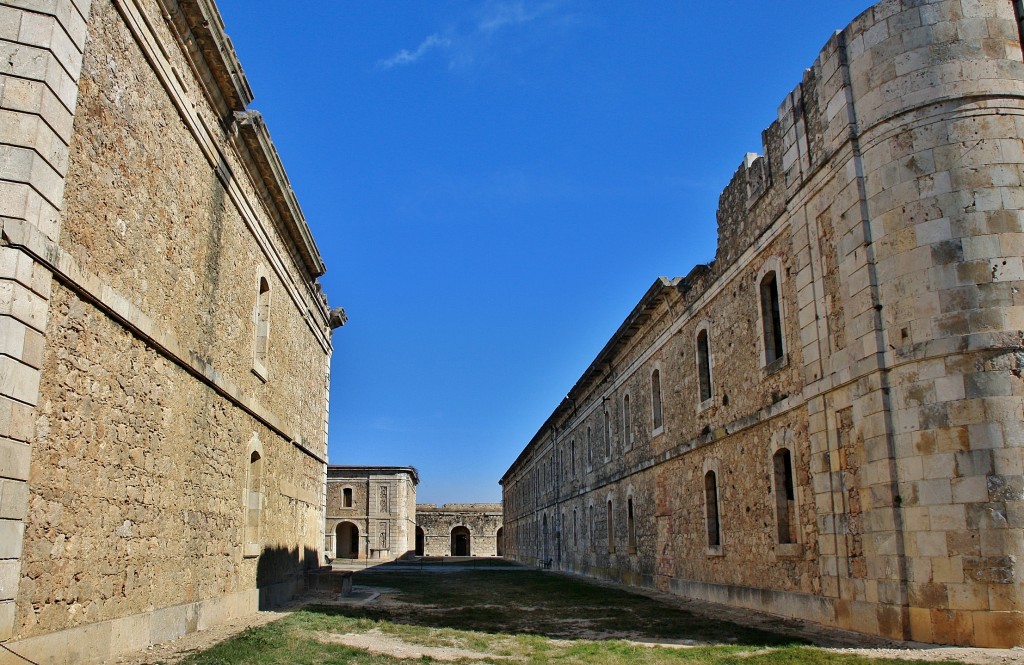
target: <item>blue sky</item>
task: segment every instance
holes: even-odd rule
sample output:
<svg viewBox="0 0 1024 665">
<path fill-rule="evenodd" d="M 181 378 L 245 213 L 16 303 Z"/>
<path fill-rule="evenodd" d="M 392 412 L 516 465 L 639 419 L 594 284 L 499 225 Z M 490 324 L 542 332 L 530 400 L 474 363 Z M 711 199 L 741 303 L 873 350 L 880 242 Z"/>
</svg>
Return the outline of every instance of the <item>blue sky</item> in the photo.
<svg viewBox="0 0 1024 665">
<path fill-rule="evenodd" d="M 329 270 L 322 280 L 332 305 L 345 307 L 351 321 L 334 335 L 329 454 L 333 464 L 414 465 L 420 470 L 419 502 L 498 501 L 498 480 L 657 276 L 678 276 L 715 257 L 717 197 L 747 152 L 761 152 L 761 133 L 829 37 L 869 5 L 869 0 L 674 2 L 354 1 L 219 0 L 218 4 L 256 98 L 251 108 L 262 111 Z"/>
</svg>

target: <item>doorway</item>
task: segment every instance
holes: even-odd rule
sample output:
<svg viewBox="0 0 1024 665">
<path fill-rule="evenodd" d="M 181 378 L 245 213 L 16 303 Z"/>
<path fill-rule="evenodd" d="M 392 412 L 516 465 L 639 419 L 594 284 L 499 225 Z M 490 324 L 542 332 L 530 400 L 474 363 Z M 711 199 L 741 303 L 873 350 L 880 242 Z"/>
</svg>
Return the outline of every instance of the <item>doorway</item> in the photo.
<svg viewBox="0 0 1024 665">
<path fill-rule="evenodd" d="M 471 537 L 468 528 L 464 526 L 456 526 L 451 533 L 451 552 L 452 556 L 471 556 Z"/>
<path fill-rule="evenodd" d="M 337 525 L 336 534 L 336 554 L 337 558 L 345 558 L 356 559 L 359 555 L 359 531 L 357 526 L 349 522 L 343 522 Z"/>
</svg>

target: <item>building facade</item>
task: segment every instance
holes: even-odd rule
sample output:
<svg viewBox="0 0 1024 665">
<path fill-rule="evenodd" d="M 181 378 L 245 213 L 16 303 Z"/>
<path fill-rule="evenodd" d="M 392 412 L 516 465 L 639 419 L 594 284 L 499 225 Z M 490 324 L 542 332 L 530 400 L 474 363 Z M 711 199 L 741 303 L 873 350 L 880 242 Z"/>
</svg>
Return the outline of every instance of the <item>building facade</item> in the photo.
<svg viewBox="0 0 1024 665">
<path fill-rule="evenodd" d="M 390 560 L 410 555 L 415 549 L 416 503 L 416 487 L 419 482 L 418 471 L 412 467 L 330 465 L 327 470 L 326 515 L 326 533 L 325 548 L 330 556 L 343 559 Z"/>
<path fill-rule="evenodd" d="M 301 587 L 303 570 L 322 561 L 330 329 L 345 320 L 342 311 L 330 312 L 317 281 L 325 268 L 260 115 L 247 109 L 253 97 L 212 0 L 61 0 L 31 3 L 0 0 L 0 38 L 5 65 L 0 76 L 0 327 L 0 632 L 6 664 L 15 652 L 36 662 L 78 663 L 102 660 L 254 611 Z"/>
<path fill-rule="evenodd" d="M 416 508 L 416 530 L 415 553 L 422 556 L 502 556 L 502 504 L 445 504 L 439 507 L 434 504 L 419 504 Z"/>
<path fill-rule="evenodd" d="M 720 198 L 716 259 L 681 278 L 657 280 L 502 478 L 507 556 L 527 563 L 547 562 L 559 569 L 889 637 L 934 642 L 1004 647 L 1024 644 L 1024 380 L 1024 259 L 1024 144 L 1024 65 L 1021 53 L 1021 3 L 1008 0 L 884 0 L 831 38 L 763 135 L 764 155 L 748 155 Z"/>
</svg>

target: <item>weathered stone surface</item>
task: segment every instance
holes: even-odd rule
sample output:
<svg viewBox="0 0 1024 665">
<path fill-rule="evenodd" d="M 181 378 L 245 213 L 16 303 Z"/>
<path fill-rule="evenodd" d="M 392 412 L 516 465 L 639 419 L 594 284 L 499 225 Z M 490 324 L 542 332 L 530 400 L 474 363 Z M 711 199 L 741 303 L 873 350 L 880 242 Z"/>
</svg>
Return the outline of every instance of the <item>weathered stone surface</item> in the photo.
<svg viewBox="0 0 1024 665">
<path fill-rule="evenodd" d="M 682 278 L 657 280 L 502 478 L 507 555 L 531 563 L 551 560 L 554 567 L 888 636 L 975 645 L 1023 644 L 1020 556 L 1024 548 L 1019 506 L 1024 488 L 1022 307 L 1024 190 L 1021 186 L 1024 72 L 1014 4 L 997 0 L 912 2 L 884 0 L 831 38 L 763 135 L 764 156 L 748 155 L 719 200 L 716 260 Z M 765 296 L 766 276 L 774 275 L 777 304 Z"/>
<path fill-rule="evenodd" d="M 415 551 L 416 503 L 416 486 L 419 482 L 418 473 L 414 467 L 362 466 L 330 465 L 327 472 L 326 507 L 326 533 L 325 550 L 329 556 L 345 559 L 367 559 L 390 560 L 411 555 Z"/>
<path fill-rule="evenodd" d="M 18 2 L 0 2 L 0 32 L 15 51 L 0 87 L 0 136 L 8 145 L 0 238 L 0 326 L 5 364 L 0 375 L 0 639 L 37 662 L 87 663 L 217 623 L 284 599 L 302 586 L 304 570 L 322 562 L 328 363 L 331 350 L 328 308 L 316 280 L 324 270 L 298 207 L 280 199 L 290 188 L 264 127 L 239 128 L 216 86 L 245 82 L 231 52 L 213 46 L 226 40 L 213 4 L 191 2 L 184 20 L 176 0 L 109 0 L 41 3 L 30 13 Z"/>
<path fill-rule="evenodd" d="M 416 509 L 416 553 L 425 556 L 500 556 L 502 552 L 502 504 L 445 504 L 439 507 L 434 504 L 417 504 Z"/>
</svg>

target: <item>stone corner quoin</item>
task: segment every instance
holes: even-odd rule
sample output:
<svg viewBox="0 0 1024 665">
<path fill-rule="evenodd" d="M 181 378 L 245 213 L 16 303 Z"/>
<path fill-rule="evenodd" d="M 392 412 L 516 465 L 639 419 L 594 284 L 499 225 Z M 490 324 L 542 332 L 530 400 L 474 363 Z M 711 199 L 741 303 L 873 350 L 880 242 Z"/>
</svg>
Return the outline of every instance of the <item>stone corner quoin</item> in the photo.
<svg viewBox="0 0 1024 665">
<path fill-rule="evenodd" d="M 717 257 L 679 280 L 658 279 L 502 477 L 505 555 L 527 563 L 551 562 L 551 567 L 893 638 L 1001 648 L 1024 644 L 1024 383 L 1020 377 L 1024 360 L 1024 186 L 1024 65 L 1021 52 L 1020 3 L 1009 0 L 887 0 L 868 9 L 829 41 L 764 133 L 763 155 L 748 155 L 719 199 Z"/>
<path fill-rule="evenodd" d="M 101 661 L 274 605 L 303 588 L 305 571 L 323 562 L 329 372 L 332 329 L 345 322 L 342 310 L 330 310 L 317 280 L 325 268 L 260 114 L 247 108 L 253 97 L 214 4 L 206 0 L 0 0 L 0 348 L 0 638 L 6 650 L 36 662 L 84 663 Z"/>
</svg>

